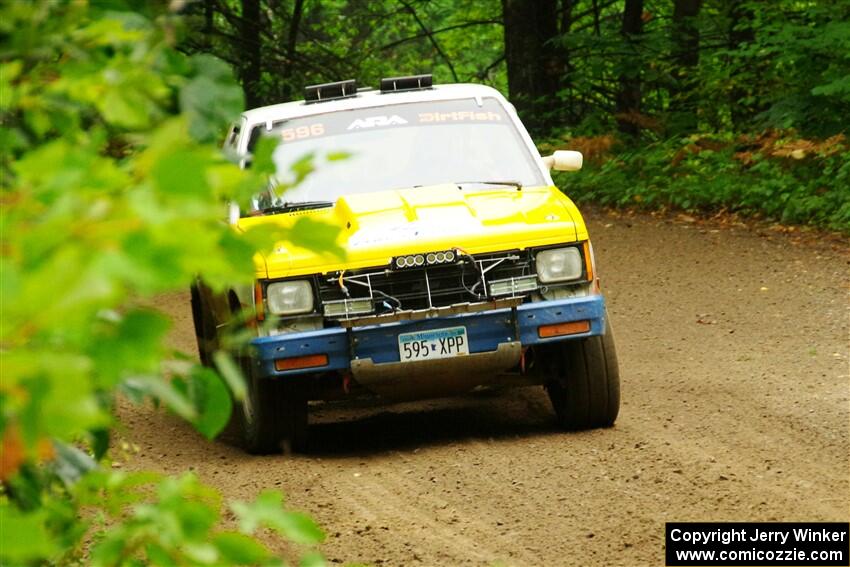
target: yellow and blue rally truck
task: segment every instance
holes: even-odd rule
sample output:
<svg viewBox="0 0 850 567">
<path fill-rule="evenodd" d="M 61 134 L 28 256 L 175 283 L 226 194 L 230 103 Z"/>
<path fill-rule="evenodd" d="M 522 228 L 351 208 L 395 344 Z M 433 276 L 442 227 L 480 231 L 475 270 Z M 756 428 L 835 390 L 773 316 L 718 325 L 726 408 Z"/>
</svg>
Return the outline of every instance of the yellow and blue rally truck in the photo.
<svg viewBox="0 0 850 567">
<path fill-rule="evenodd" d="M 237 230 L 267 223 L 288 227 L 303 215 L 337 226 L 345 260 L 280 242 L 271 253 L 256 258 L 256 286 L 215 295 L 200 282 L 192 288 L 193 317 L 202 361 L 209 363 L 221 329 L 234 323 L 240 309 L 253 309 L 258 320 L 249 356 L 243 358 L 249 388 L 238 414 L 247 450 L 257 453 L 306 448 L 308 402 L 371 395 L 394 401 L 456 395 L 479 388 L 506 385 L 542 385 L 547 389 L 560 425 L 568 430 L 612 426 L 619 411 L 619 371 L 614 343 L 586 226 L 575 204 L 554 185 L 549 170 L 578 170 L 582 154 L 563 150 L 541 158 L 511 104 L 495 89 L 475 84 L 433 85 L 430 75 L 382 79 L 379 89 L 358 89 L 354 80 L 307 87 L 304 100 L 249 110 L 229 129 L 224 150 L 245 164 L 259 138 L 271 136 L 280 141 L 272 157 L 281 176 L 307 154 L 314 156 L 315 172 L 279 197 L 271 190 L 256 197 L 251 210 L 231 215 Z M 346 160 L 331 160 L 339 152 L 350 154 Z"/>
</svg>

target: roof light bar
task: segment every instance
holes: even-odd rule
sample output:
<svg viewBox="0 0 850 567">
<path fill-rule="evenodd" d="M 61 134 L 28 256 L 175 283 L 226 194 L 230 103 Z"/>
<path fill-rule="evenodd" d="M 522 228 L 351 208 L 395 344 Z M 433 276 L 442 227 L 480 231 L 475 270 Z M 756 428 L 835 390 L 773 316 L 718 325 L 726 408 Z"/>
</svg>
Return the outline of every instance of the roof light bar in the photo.
<svg viewBox="0 0 850 567">
<path fill-rule="evenodd" d="M 307 86 L 304 90 L 305 103 L 309 104 L 334 100 L 356 96 L 357 90 L 356 80 L 352 79 L 343 81 Z"/>
<path fill-rule="evenodd" d="M 433 85 L 433 80 L 431 74 L 418 75 L 387 78 L 382 78 L 380 82 L 380 89 L 381 93 L 431 89 Z"/>
</svg>

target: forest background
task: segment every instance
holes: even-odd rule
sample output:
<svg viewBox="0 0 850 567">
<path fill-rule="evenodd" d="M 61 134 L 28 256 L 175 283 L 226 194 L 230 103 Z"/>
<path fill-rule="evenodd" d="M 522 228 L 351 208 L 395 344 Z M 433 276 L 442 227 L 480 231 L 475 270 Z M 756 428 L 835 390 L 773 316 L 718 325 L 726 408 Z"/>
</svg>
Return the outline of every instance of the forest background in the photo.
<svg viewBox="0 0 850 567">
<path fill-rule="evenodd" d="M 850 2 L 833 0 L 379 0 L 206 0 L 185 5 L 190 29 L 182 48 L 192 53 L 211 53 L 233 65 L 242 86 L 248 108 L 300 98 L 304 85 L 354 78 L 363 86 L 376 86 L 382 77 L 433 72 L 436 82 L 484 82 L 508 95 L 543 151 L 565 147 L 583 151 L 589 165 L 582 175 L 563 179 L 572 198 L 608 205 L 737 213 L 789 223 L 806 223 L 843 231 L 850 230 L 850 162 L 846 133 L 850 119 Z"/>
</svg>

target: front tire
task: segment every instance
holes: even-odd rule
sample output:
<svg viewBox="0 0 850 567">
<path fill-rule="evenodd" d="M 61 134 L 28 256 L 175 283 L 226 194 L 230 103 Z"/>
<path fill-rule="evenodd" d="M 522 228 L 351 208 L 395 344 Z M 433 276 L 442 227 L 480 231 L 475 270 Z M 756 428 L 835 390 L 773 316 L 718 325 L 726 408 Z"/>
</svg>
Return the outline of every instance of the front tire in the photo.
<svg viewBox="0 0 850 567">
<path fill-rule="evenodd" d="M 252 454 L 291 453 L 302 452 L 306 449 L 308 420 L 307 407 L 307 399 L 295 385 L 285 383 L 276 378 L 260 379 L 253 367 L 244 373 L 249 379 L 245 398 L 240 409 L 242 435 L 245 449 Z"/>
<path fill-rule="evenodd" d="M 205 309 L 201 290 L 198 285 L 192 285 L 190 289 L 192 314 L 195 331 L 200 362 L 205 366 L 212 367 L 212 353 L 218 348 L 217 331 L 215 323 L 209 310 Z"/>
<path fill-rule="evenodd" d="M 619 369 L 614 339 L 610 324 L 606 324 L 604 335 L 578 340 L 570 340 L 543 346 L 538 356 L 542 355 L 543 361 L 551 378 L 545 385 L 560 425 L 567 430 L 579 430 L 613 426 L 619 412 L 620 394 Z"/>
</svg>

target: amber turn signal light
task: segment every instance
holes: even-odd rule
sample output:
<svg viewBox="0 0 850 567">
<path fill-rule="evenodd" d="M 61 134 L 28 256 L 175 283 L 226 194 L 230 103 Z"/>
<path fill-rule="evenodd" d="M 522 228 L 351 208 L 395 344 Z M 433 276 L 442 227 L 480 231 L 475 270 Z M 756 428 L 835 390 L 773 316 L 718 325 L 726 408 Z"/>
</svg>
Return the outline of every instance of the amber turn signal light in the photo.
<svg viewBox="0 0 850 567">
<path fill-rule="evenodd" d="M 590 331 L 590 321 L 585 320 L 583 321 L 579 321 L 540 326 L 538 329 L 538 336 L 541 338 L 549 338 L 558 336 L 585 333 Z"/>
<path fill-rule="evenodd" d="M 257 281 L 254 288 L 254 301 L 256 313 L 256 319 L 260 321 L 264 320 L 265 316 L 264 312 L 263 291 L 261 283 Z"/>
<path fill-rule="evenodd" d="M 586 273 L 586 277 L 588 281 L 592 281 L 594 277 L 592 262 L 592 252 L 590 246 L 590 240 L 584 241 L 583 246 L 585 265 Z"/>
<path fill-rule="evenodd" d="M 327 366 L 329 362 L 327 354 L 316 354 L 304 356 L 280 359 L 275 360 L 275 369 L 279 371 L 284 371 L 316 367 Z"/>
</svg>

